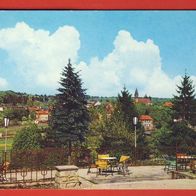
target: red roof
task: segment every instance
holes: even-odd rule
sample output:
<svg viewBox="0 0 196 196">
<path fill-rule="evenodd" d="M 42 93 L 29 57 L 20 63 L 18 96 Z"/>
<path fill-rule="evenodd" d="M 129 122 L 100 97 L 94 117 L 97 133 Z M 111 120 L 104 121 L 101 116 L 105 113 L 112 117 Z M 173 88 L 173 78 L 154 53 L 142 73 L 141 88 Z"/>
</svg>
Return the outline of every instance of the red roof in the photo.
<svg viewBox="0 0 196 196">
<path fill-rule="evenodd" d="M 168 107 L 173 107 L 173 103 L 171 102 L 165 102 L 163 106 Z"/>
<path fill-rule="evenodd" d="M 153 120 L 151 116 L 147 115 L 141 115 L 139 119 L 141 120 L 139 121 L 152 121 Z"/>
<path fill-rule="evenodd" d="M 135 98 L 135 102 L 138 103 L 151 104 L 152 102 L 150 98 L 143 98 L 137 97 L 139 98 Z"/>
<path fill-rule="evenodd" d="M 48 115 L 49 113 L 49 111 L 47 110 L 39 110 L 41 111 L 36 111 L 36 114 L 39 115 Z"/>
</svg>

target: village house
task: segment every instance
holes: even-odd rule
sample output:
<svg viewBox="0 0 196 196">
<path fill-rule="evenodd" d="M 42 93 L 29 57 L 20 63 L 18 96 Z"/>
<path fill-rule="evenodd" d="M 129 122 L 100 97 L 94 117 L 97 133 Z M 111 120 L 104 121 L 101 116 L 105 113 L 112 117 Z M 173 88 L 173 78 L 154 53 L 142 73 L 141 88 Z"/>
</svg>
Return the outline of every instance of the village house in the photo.
<svg viewBox="0 0 196 196">
<path fill-rule="evenodd" d="M 40 111 L 36 111 L 36 120 L 35 121 L 37 124 L 42 123 L 48 123 L 49 115 L 49 111 L 47 110 L 38 110 Z"/>
<path fill-rule="evenodd" d="M 163 105 L 163 106 L 171 108 L 173 107 L 173 103 L 171 102 L 165 102 Z"/>
<path fill-rule="evenodd" d="M 99 101 L 88 101 L 87 104 L 87 108 L 97 107 L 101 105 L 101 102 Z"/>
<path fill-rule="evenodd" d="M 94 104 L 94 107 L 97 107 L 101 105 L 101 102 L 100 101 L 96 101 Z"/>
<path fill-rule="evenodd" d="M 153 120 L 151 116 L 147 115 L 141 115 L 139 118 L 139 120 L 144 128 L 145 131 L 147 132 L 151 132 L 154 128 L 153 124 Z"/>
<path fill-rule="evenodd" d="M 137 103 L 135 104 L 139 103 L 147 105 L 152 105 L 152 102 L 150 98 L 145 98 L 139 97 L 134 99 L 134 103 Z"/>
<path fill-rule="evenodd" d="M 152 101 L 151 98 L 145 97 L 139 97 L 139 94 L 137 88 L 136 88 L 134 96 L 134 103 L 137 104 L 139 103 L 147 105 L 152 105 Z"/>
</svg>

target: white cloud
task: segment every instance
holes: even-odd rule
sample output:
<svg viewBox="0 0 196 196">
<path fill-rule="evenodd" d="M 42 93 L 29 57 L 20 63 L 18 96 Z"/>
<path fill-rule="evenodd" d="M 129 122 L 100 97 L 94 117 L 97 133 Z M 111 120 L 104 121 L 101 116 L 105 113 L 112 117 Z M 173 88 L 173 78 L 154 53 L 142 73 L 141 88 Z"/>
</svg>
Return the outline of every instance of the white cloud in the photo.
<svg viewBox="0 0 196 196">
<path fill-rule="evenodd" d="M 6 88 L 8 84 L 7 80 L 1 77 L 0 78 L 0 88 L 1 90 Z"/>
<path fill-rule="evenodd" d="M 137 86 L 141 95 L 147 94 L 151 96 L 162 97 L 171 97 L 175 92 L 177 81 L 179 82 L 179 77 L 171 78 L 162 70 L 161 60 L 159 47 L 151 40 L 149 39 L 145 42 L 135 40 L 129 32 L 123 30 L 119 32 L 114 41 L 114 47 L 113 51 L 106 56 L 101 60 L 96 57 L 91 60 L 88 66 L 85 62 L 81 62 L 78 66 L 81 71 L 82 78 L 83 78 L 89 93 L 93 95 L 110 95 L 108 96 L 117 95 L 122 89 L 123 85 L 125 84 L 132 94 Z M 194 81 L 196 82 L 195 78 Z"/>
<path fill-rule="evenodd" d="M 141 96 L 147 94 L 151 96 L 164 97 L 171 97 L 175 94 L 176 82 L 179 82 L 179 76 L 172 78 L 167 75 L 162 69 L 162 65 L 159 48 L 150 38 L 146 41 L 138 41 L 131 36 L 130 32 L 123 30 L 119 31 L 113 43 L 114 47 L 113 50 L 102 59 L 95 57 L 91 58 L 89 64 L 81 61 L 77 65 L 78 52 L 80 48 L 80 34 L 73 26 L 63 26 L 58 28 L 54 33 L 41 29 L 36 30 L 29 26 L 23 22 L 19 22 L 15 27 L 11 28 L 0 29 L 0 48 L 6 51 L 11 61 L 15 63 L 17 74 L 24 79 L 24 89 L 30 88 L 35 89 L 37 88 L 48 89 L 52 91 L 58 87 L 58 83 L 62 69 L 67 63 L 68 58 L 71 58 L 72 62 L 78 70 L 81 70 L 81 76 L 88 94 L 92 95 L 109 96 L 116 96 L 125 84 L 132 94 L 137 86 L 138 89 Z M 7 83 L 5 79 L 0 79 L 0 87 L 6 85 Z M 196 84 L 196 77 L 192 75 L 192 80 L 194 80 L 194 84 Z"/>
<path fill-rule="evenodd" d="M 77 54 L 80 47 L 80 43 L 79 34 L 77 30 L 73 27 L 69 26 L 64 26 L 57 29 L 54 33 L 50 34 L 50 32 L 45 30 L 36 30 L 32 28 L 25 23 L 21 22 L 16 24 L 17 25 L 13 28 L 0 29 L 0 48 L 6 50 L 8 54 L 10 59 L 16 64 L 16 70 L 18 74 L 25 78 L 24 86 L 35 85 L 33 86 L 44 87 L 55 88 L 57 87 L 60 75 L 64 66 L 67 64 L 68 58 L 72 58 L 72 62 L 76 62 L 77 58 Z"/>
</svg>

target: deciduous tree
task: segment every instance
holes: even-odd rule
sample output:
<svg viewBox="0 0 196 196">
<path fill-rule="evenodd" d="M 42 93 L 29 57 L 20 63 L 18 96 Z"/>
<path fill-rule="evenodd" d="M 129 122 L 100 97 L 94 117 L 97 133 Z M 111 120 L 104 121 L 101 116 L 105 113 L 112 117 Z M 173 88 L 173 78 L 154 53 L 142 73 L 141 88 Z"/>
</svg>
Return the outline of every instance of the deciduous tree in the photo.
<svg viewBox="0 0 196 196">
<path fill-rule="evenodd" d="M 42 144 L 42 142 L 40 130 L 35 124 L 33 124 L 29 126 L 24 128 L 16 134 L 16 135 L 13 142 L 12 148 L 14 151 L 23 150 L 31 150 L 40 149 Z"/>
</svg>

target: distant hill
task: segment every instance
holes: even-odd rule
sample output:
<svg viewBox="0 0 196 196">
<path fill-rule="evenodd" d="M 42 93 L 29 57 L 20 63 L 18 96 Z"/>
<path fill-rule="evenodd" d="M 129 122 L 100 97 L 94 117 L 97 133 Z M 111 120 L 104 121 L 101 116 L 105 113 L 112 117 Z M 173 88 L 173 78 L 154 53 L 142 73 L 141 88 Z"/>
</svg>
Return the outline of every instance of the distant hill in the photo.
<svg viewBox="0 0 196 196">
<path fill-rule="evenodd" d="M 170 98 L 161 98 L 153 97 L 151 98 L 153 103 L 157 103 L 164 102 L 172 101 L 174 99 Z"/>
<path fill-rule="evenodd" d="M 97 96 L 93 96 L 87 95 L 86 97 L 88 101 L 98 101 L 102 102 L 109 101 L 114 101 L 118 98 L 113 96 L 114 97 L 106 97 L 100 96 L 102 97 Z"/>
<path fill-rule="evenodd" d="M 117 97 L 112 96 L 114 97 L 104 97 L 100 96 L 102 97 L 96 96 L 91 96 L 87 95 L 87 99 L 90 101 L 104 101 L 102 102 L 107 101 L 113 101 L 117 100 Z M 163 102 L 172 101 L 172 98 L 163 98 L 153 97 L 151 98 L 153 103 L 158 103 Z"/>
<path fill-rule="evenodd" d="M 53 98 L 53 96 L 41 95 L 36 95 L 38 94 L 32 95 L 34 94 L 29 94 L 22 92 L 23 93 L 19 92 L 15 92 L 10 90 L 6 91 L 0 91 L 0 104 L 4 104 L 19 105 L 17 104 L 22 105 L 26 105 L 28 101 L 32 101 L 32 102 L 36 101 L 43 102 L 48 102 L 48 100 Z"/>
<path fill-rule="evenodd" d="M 29 94 L 22 92 L 15 92 L 11 90 L 7 90 L 9 91 L 0 91 L 0 103 L 10 103 L 15 102 L 12 104 L 21 103 L 26 104 L 27 101 L 30 97 L 33 101 L 37 101 L 46 102 L 50 99 L 53 99 L 54 97 L 54 95 L 47 95 Z M 113 96 L 112 97 L 102 96 L 94 96 L 86 95 L 87 100 L 90 101 L 98 101 L 102 102 L 109 101 L 116 101 L 117 99 L 117 97 Z M 173 99 L 171 98 L 163 98 L 153 97 L 151 98 L 153 103 L 158 103 L 163 102 L 170 101 Z"/>
</svg>

